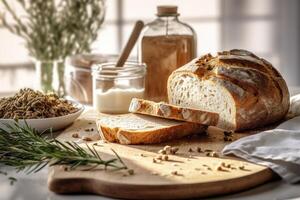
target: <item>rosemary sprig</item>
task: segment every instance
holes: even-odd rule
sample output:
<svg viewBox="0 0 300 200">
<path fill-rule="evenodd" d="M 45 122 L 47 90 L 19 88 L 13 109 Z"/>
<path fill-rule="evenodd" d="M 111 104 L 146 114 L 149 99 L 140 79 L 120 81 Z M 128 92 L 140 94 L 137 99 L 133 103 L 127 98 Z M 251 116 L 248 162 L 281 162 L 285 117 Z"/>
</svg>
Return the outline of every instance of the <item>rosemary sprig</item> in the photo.
<svg viewBox="0 0 300 200">
<path fill-rule="evenodd" d="M 64 165 L 68 165 L 70 169 L 74 169 L 79 166 L 88 166 L 86 170 L 90 170 L 96 167 L 103 166 L 104 169 L 111 168 L 116 170 L 127 169 L 125 164 L 114 150 L 115 158 L 104 160 L 95 149 L 94 147 L 90 148 L 87 144 L 87 150 L 83 148 L 74 142 L 61 142 L 54 138 L 49 138 L 39 133 L 34 129 L 25 124 L 23 127 L 16 122 L 13 126 L 7 125 L 7 130 L 0 128 L 0 164 L 2 164 L 13 167 L 18 171 L 24 171 L 28 173 L 37 172 L 44 168 L 45 166 Z"/>
</svg>

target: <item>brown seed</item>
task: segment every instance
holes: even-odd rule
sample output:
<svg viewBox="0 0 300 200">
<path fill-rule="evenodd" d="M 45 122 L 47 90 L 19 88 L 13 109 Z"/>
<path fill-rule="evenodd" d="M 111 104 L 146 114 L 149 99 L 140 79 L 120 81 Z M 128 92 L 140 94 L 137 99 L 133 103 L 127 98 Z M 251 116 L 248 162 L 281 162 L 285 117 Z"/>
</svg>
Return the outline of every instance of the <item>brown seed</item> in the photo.
<svg viewBox="0 0 300 200">
<path fill-rule="evenodd" d="M 129 175 L 133 175 L 134 174 L 134 170 L 133 169 L 129 169 L 128 172 Z"/>
<path fill-rule="evenodd" d="M 83 136 L 81 139 L 85 141 L 92 141 L 92 139 L 91 138 L 87 136 Z"/>
<path fill-rule="evenodd" d="M 213 152 L 213 150 L 207 149 L 205 149 L 204 152 Z"/>
<path fill-rule="evenodd" d="M 202 175 L 208 174 L 205 172 L 201 172 Z"/>
<path fill-rule="evenodd" d="M 219 156 L 216 152 L 212 152 L 211 155 L 213 157 L 219 157 Z"/>
<path fill-rule="evenodd" d="M 69 171 L 69 167 L 65 166 L 64 169 L 64 171 Z"/>
<path fill-rule="evenodd" d="M 153 163 L 156 163 L 157 161 L 154 157 L 152 160 Z"/>
<path fill-rule="evenodd" d="M 140 153 L 141 158 L 142 157 L 146 157 L 147 156 L 142 153 Z"/>
<path fill-rule="evenodd" d="M 244 170 L 246 168 L 244 167 L 246 166 L 242 165 L 238 167 L 240 168 L 238 169 Z"/>
<path fill-rule="evenodd" d="M 218 171 L 223 171 L 223 170 L 222 166 L 219 166 L 215 169 Z"/>
<path fill-rule="evenodd" d="M 159 150 L 158 153 L 161 154 L 166 154 L 166 151 L 164 150 Z"/>
<path fill-rule="evenodd" d="M 195 168 L 196 171 L 200 171 L 202 169 L 200 168 Z"/>
<path fill-rule="evenodd" d="M 172 171 L 171 174 L 174 175 L 178 175 L 178 172 L 176 171 Z"/>
<path fill-rule="evenodd" d="M 190 148 L 189 147 L 188 152 L 193 152 L 193 150 L 194 149 Z"/>
<path fill-rule="evenodd" d="M 196 149 L 198 153 L 201 153 L 202 151 L 200 147 L 196 147 L 198 148 Z"/>
<path fill-rule="evenodd" d="M 73 133 L 72 136 L 74 138 L 79 138 L 79 134 L 77 133 Z"/>
<path fill-rule="evenodd" d="M 176 154 L 179 149 L 178 147 L 172 147 L 170 150 L 171 155 L 172 154 Z"/>
<path fill-rule="evenodd" d="M 170 152 L 171 148 L 172 147 L 168 145 L 164 147 L 163 150 L 167 151 L 165 152 Z"/>
<path fill-rule="evenodd" d="M 168 155 L 163 155 L 162 158 L 162 160 L 168 161 L 169 159 Z"/>
<path fill-rule="evenodd" d="M 210 153 L 208 152 L 207 151 L 206 156 L 210 156 Z"/>
<path fill-rule="evenodd" d="M 158 155 L 158 157 L 157 155 L 155 159 L 160 160 L 162 160 L 162 155 Z"/>
</svg>

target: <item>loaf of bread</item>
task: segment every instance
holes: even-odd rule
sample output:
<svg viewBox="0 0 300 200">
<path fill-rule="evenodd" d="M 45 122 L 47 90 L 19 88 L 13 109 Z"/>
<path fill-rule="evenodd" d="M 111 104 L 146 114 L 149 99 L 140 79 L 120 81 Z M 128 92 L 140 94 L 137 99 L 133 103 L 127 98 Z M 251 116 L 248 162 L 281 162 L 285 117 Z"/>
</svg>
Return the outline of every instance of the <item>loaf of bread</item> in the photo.
<svg viewBox="0 0 300 200">
<path fill-rule="evenodd" d="M 233 50 L 220 52 L 215 56 L 208 54 L 194 60 L 178 69 L 171 74 L 168 80 L 168 95 L 169 103 L 218 113 L 219 117 L 218 127 L 229 130 L 241 130 L 257 128 L 277 121 L 283 118 L 287 114 L 289 107 L 289 92 L 285 81 L 279 73 L 270 63 L 248 51 L 247 50 Z"/>
<path fill-rule="evenodd" d="M 177 106 L 173 105 L 163 102 L 156 102 L 143 99 L 133 98 L 129 107 L 129 112 L 136 113 L 158 117 L 168 119 L 172 119 L 177 120 L 197 123 L 205 125 L 215 126 L 218 122 L 218 117 L 220 116 L 216 113 L 190 108 Z"/>
<path fill-rule="evenodd" d="M 171 140 L 180 138 L 197 133 L 205 133 L 207 126 L 195 123 L 184 122 L 173 120 L 164 119 L 150 116 L 135 114 L 111 115 L 102 114 L 96 122 L 98 130 L 102 139 L 110 142 L 114 142 L 122 144 L 150 144 L 159 143 Z"/>
</svg>

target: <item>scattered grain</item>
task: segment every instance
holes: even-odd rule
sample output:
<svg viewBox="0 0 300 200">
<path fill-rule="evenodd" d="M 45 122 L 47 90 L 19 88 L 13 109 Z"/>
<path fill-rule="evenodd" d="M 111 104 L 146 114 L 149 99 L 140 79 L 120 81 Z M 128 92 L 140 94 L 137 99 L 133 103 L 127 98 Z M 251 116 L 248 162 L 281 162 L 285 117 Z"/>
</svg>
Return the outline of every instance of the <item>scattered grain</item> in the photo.
<svg viewBox="0 0 300 200">
<path fill-rule="evenodd" d="M 194 149 L 190 148 L 189 147 L 188 152 L 193 152 L 193 150 Z"/>
<path fill-rule="evenodd" d="M 166 151 L 162 149 L 163 150 L 159 150 L 158 153 L 161 154 L 166 154 Z"/>
<path fill-rule="evenodd" d="M 163 155 L 162 158 L 162 160 L 168 161 L 169 159 L 168 155 Z"/>
<path fill-rule="evenodd" d="M 79 138 L 79 134 L 77 133 L 73 133 L 72 136 L 74 138 Z"/>
<path fill-rule="evenodd" d="M 92 141 L 92 139 L 91 138 L 87 136 L 83 136 L 81 139 L 85 141 Z"/>
<path fill-rule="evenodd" d="M 160 160 L 162 160 L 162 155 L 157 155 L 155 158 L 155 159 Z"/>
<path fill-rule="evenodd" d="M 170 153 L 174 155 L 175 154 L 176 154 L 179 149 L 178 147 L 173 147 L 170 149 Z"/>
<path fill-rule="evenodd" d="M 171 146 L 167 145 L 162 149 L 166 151 L 166 152 L 170 152 L 171 148 Z"/>
<path fill-rule="evenodd" d="M 133 169 L 129 169 L 128 172 L 129 175 L 133 175 L 134 174 L 134 170 Z"/>
<path fill-rule="evenodd" d="M 216 152 L 212 152 L 211 155 L 213 157 L 219 157 L 219 156 Z"/>
<path fill-rule="evenodd" d="M 178 172 L 176 171 L 172 171 L 171 174 L 174 175 L 178 175 Z"/>
<path fill-rule="evenodd" d="M 202 153 L 202 149 L 200 147 L 196 147 L 198 148 L 196 149 L 198 153 Z"/>
</svg>

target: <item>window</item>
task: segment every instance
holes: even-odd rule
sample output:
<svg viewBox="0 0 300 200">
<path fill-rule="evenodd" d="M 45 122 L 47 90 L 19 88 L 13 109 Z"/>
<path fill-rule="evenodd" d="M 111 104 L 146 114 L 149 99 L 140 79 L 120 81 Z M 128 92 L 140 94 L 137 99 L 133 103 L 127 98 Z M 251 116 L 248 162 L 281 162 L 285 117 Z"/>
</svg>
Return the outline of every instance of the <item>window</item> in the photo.
<svg viewBox="0 0 300 200">
<path fill-rule="evenodd" d="M 152 21 L 155 17 L 156 9 L 156 5 L 167 4 L 178 5 L 180 14 L 180 20 L 189 24 L 195 29 L 198 39 L 198 56 L 204 53 L 236 48 L 243 48 L 254 52 L 270 61 L 281 71 L 290 85 L 300 85 L 300 80 L 298 77 L 300 73 L 298 66 L 300 62 L 298 54 L 300 47 L 299 35 L 300 29 L 300 14 L 298 11 L 300 6 L 300 2 L 296 0 L 279 1 L 273 0 L 246 0 L 242 1 L 238 0 L 155 0 L 148 1 L 133 0 L 106 0 L 107 6 L 106 19 L 99 33 L 99 37 L 93 45 L 93 51 L 108 54 L 118 54 L 127 40 L 132 29 L 134 22 L 138 19 L 148 22 Z M 21 39 L 13 35 L 2 27 L 0 27 L 0 70 L 1 80 L 0 92 L 7 92 L 16 90 L 21 87 L 28 86 L 32 86 L 32 81 L 34 74 L 34 68 L 27 64 L 21 66 L 17 63 L 22 63 L 30 61 L 25 48 Z M 136 56 L 136 51 L 133 51 L 131 56 Z M 13 67 L 15 64 L 17 68 Z"/>
</svg>

